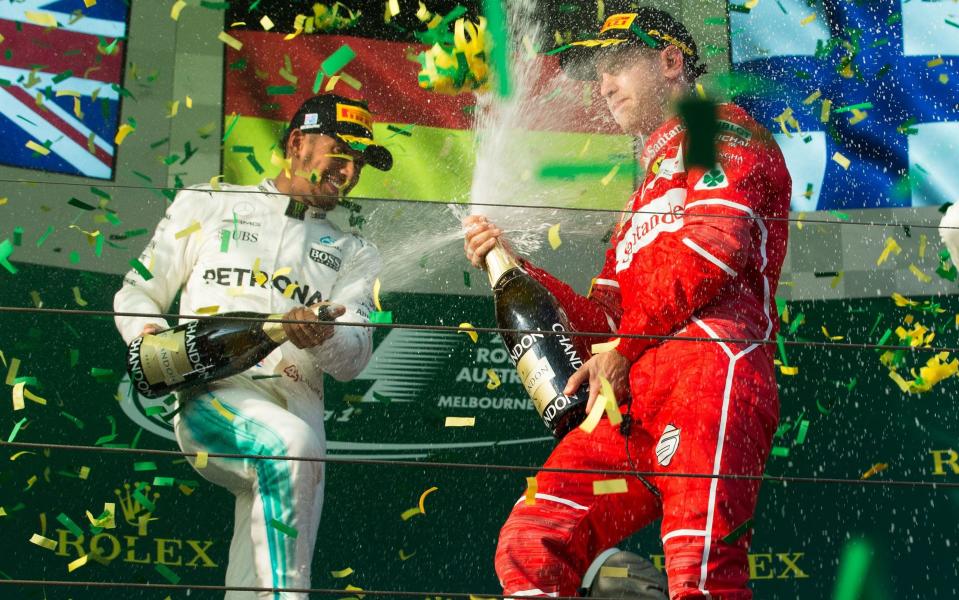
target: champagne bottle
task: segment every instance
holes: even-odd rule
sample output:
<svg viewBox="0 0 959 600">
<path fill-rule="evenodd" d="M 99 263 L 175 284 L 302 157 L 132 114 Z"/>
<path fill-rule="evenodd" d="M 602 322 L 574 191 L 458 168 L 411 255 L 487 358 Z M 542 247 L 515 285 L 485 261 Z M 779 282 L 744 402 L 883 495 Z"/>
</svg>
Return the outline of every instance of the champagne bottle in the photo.
<svg viewBox="0 0 959 600">
<path fill-rule="evenodd" d="M 584 362 L 574 346 L 572 338 L 564 333 L 571 330 L 568 318 L 556 299 L 548 290 L 525 271 L 498 243 L 486 256 L 487 270 L 493 290 L 496 319 L 499 327 L 508 330 L 501 333 L 504 343 L 525 387 L 547 427 L 558 440 L 583 421 L 589 391 L 583 387 L 575 394 L 568 396 L 562 393 L 568 380 Z M 532 330 L 557 332 L 555 334 L 515 333 L 511 330 Z"/>
<path fill-rule="evenodd" d="M 287 339 L 282 323 L 220 319 L 192 320 L 156 334 L 137 337 L 128 347 L 127 370 L 138 393 L 149 398 L 157 398 L 185 388 L 235 375 L 253 367 Z M 243 317 L 267 319 L 281 319 L 284 315 L 247 312 L 228 312 L 221 317 Z M 312 308 L 321 321 L 332 320 L 329 311 L 331 305 L 325 304 Z"/>
</svg>

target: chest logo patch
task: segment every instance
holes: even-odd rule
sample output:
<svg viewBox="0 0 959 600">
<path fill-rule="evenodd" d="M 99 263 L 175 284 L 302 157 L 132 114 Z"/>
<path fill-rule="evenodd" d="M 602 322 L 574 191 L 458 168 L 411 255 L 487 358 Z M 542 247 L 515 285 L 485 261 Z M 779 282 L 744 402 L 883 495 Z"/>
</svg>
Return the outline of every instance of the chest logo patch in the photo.
<svg viewBox="0 0 959 600">
<path fill-rule="evenodd" d="M 662 466 L 668 466 L 677 450 L 680 443 L 680 430 L 671 424 L 666 426 L 661 437 L 656 446 L 655 451 L 658 463 Z"/>
<path fill-rule="evenodd" d="M 319 248 L 314 246 L 310 248 L 309 255 L 310 259 L 333 270 L 338 272 L 341 268 L 342 260 L 340 256 L 332 252 L 333 248 Z"/>
<path fill-rule="evenodd" d="M 694 187 L 695 191 L 720 189 L 729 187 L 729 179 L 721 165 L 717 166 L 704 174 Z"/>
<path fill-rule="evenodd" d="M 675 232 L 683 226 L 683 211 L 687 193 L 685 188 L 673 188 L 660 197 L 639 208 L 627 223 L 626 230 L 616 247 L 616 273 L 621 272 L 629 267 L 635 254 L 654 241 L 663 232 Z"/>
</svg>

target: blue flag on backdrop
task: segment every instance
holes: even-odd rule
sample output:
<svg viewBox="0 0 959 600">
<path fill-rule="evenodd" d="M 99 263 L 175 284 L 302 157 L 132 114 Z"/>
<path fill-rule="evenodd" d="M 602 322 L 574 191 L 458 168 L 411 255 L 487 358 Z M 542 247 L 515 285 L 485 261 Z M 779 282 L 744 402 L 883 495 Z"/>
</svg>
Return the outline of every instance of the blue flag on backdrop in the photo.
<svg viewBox="0 0 959 600">
<path fill-rule="evenodd" d="M 959 54 L 959 4 L 951 0 L 761 0 L 746 13 L 731 4 L 743 5 L 741 0 L 731 3 L 730 19 L 733 71 L 764 78 L 781 91 L 740 97 L 737 101 L 773 131 L 784 152 L 793 180 L 792 210 L 800 211 L 936 205 L 959 201 L 959 79 L 956 67 Z"/>
<path fill-rule="evenodd" d="M 88 8 L 82 0 L 3 0 L 0 4 L 0 33 L 5 41 L 0 48 L 0 135 L 3 142 L 0 163 L 12 166 L 105 179 L 112 179 L 116 152 L 115 138 L 117 133 L 124 66 L 124 42 L 127 32 L 129 5 L 123 0 L 99 0 Z"/>
</svg>

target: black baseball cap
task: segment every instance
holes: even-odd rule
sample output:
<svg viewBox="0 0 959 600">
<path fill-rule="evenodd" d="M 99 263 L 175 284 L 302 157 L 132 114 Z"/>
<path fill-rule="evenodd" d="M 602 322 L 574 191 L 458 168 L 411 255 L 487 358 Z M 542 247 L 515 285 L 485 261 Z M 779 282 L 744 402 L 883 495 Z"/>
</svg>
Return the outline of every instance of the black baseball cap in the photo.
<svg viewBox="0 0 959 600">
<path fill-rule="evenodd" d="M 290 121 L 282 142 L 284 150 L 291 131 L 296 129 L 309 134 L 323 134 L 339 138 L 361 153 L 368 164 L 382 171 L 389 171 L 394 163 L 390 151 L 373 141 L 373 119 L 366 102 L 328 93 L 311 97 L 302 104 Z"/>
<path fill-rule="evenodd" d="M 596 80 L 595 65 L 596 58 L 602 51 L 627 45 L 661 49 L 666 45 L 674 45 L 683 52 L 685 69 L 688 79 L 692 81 L 706 72 L 706 66 L 701 64 L 697 45 L 685 25 L 667 12 L 649 7 L 641 7 L 636 12 L 615 14 L 608 17 L 597 35 L 587 39 L 577 41 L 553 51 L 560 54 L 560 62 L 563 69 L 570 78 L 582 80 Z"/>
</svg>

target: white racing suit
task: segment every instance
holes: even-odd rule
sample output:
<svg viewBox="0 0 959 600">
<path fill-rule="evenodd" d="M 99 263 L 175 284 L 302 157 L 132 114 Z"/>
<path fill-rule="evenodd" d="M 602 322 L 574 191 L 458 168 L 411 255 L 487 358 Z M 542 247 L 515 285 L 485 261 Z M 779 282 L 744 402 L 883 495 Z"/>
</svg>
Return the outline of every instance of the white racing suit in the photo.
<svg viewBox="0 0 959 600">
<path fill-rule="evenodd" d="M 307 208 L 278 192 L 269 179 L 256 186 L 222 185 L 219 192 L 202 185 L 179 192 L 140 259 L 153 276 L 148 281 L 136 270 L 129 271 L 113 305 L 118 312 L 165 313 L 180 291 L 180 313 L 184 318 L 215 309 L 219 312 L 246 311 L 275 314 L 323 300 L 345 305 L 344 322 L 367 321 L 372 305 L 372 287 L 381 265 L 378 250 L 361 238 L 330 223 L 322 211 Z M 177 396 L 182 409 L 173 419 L 177 439 L 183 451 L 316 457 L 325 455 L 323 372 L 343 381 L 355 377 L 368 362 L 372 348 L 370 328 L 340 325 L 324 344 L 305 351 L 285 342 L 252 370 Z M 196 470 L 205 478 L 236 494 L 235 525 L 226 576 L 227 586 L 310 588 L 310 569 L 323 498 L 323 462 L 210 458 L 207 466 Z M 116 325 L 127 344 L 148 324 L 169 325 L 156 317 L 116 317 Z M 306 599 L 307 594 L 261 593 L 259 599 Z M 254 592 L 227 592 L 227 600 L 256 598 Z"/>
</svg>

